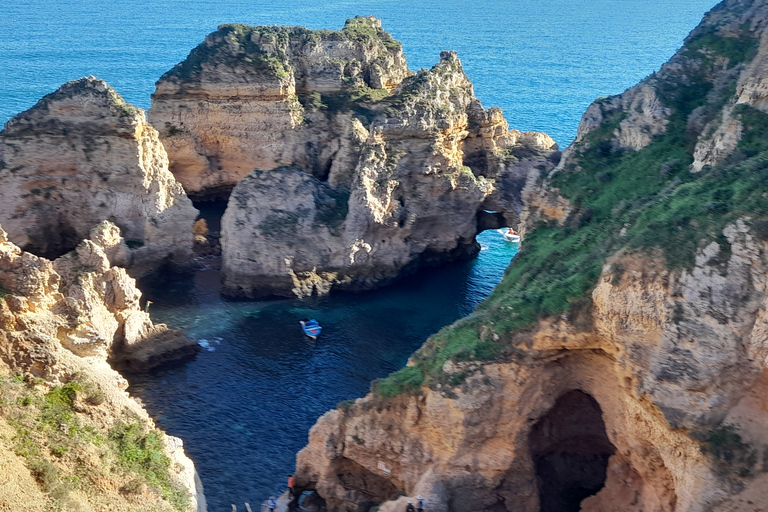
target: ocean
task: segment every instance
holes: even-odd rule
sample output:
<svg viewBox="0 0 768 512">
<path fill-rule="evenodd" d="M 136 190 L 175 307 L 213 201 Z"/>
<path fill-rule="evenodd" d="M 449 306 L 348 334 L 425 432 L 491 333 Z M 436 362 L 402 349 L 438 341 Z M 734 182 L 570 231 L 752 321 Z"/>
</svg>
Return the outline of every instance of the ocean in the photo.
<svg viewBox="0 0 768 512">
<path fill-rule="evenodd" d="M 374 14 L 403 45 L 411 70 L 434 65 L 442 49 L 456 49 L 483 105 L 501 107 L 512 128 L 547 132 L 563 147 L 573 139 L 580 116 L 591 101 L 600 96 L 619 93 L 654 71 L 673 54 L 704 13 L 716 3 L 712 0 L 533 0 L 424 2 L 420 0 L 298 1 L 232 1 L 170 0 L 163 2 L 132 0 L 6 0 L 0 9 L 0 119 L 3 123 L 67 81 L 91 74 L 106 80 L 131 103 L 148 109 L 155 81 L 221 23 L 284 24 L 337 29 L 351 16 Z M 195 360 L 130 377 L 130 392 L 141 399 L 160 427 L 184 440 L 186 450 L 198 467 L 212 511 L 229 511 L 232 504 L 255 503 L 283 490 L 297 450 L 306 443 L 308 430 L 318 417 L 341 401 L 365 395 L 371 381 L 398 369 L 429 335 L 469 312 L 491 292 L 518 249 L 493 231 L 478 235 L 483 249 L 476 259 L 426 270 L 381 290 L 298 301 L 229 301 L 218 296 L 219 274 L 207 269 L 188 276 L 141 282 L 154 319 L 183 329 L 203 347 Z M 301 334 L 297 321 L 303 317 L 316 317 L 325 329 L 314 344 Z"/>
</svg>

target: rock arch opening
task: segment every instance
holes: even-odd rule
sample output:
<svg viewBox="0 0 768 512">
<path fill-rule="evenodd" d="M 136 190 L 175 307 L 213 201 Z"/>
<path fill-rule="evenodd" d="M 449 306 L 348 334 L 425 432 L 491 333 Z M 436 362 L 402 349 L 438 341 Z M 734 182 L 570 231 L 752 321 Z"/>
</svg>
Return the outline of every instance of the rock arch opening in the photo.
<svg viewBox="0 0 768 512">
<path fill-rule="evenodd" d="M 599 492 L 605 484 L 608 461 L 615 451 L 606 433 L 600 406 L 593 397 L 579 390 L 573 390 L 559 397 L 552 408 L 534 425 L 529 435 L 529 448 L 535 469 L 541 512 L 579 512 L 581 501 Z"/>
</svg>

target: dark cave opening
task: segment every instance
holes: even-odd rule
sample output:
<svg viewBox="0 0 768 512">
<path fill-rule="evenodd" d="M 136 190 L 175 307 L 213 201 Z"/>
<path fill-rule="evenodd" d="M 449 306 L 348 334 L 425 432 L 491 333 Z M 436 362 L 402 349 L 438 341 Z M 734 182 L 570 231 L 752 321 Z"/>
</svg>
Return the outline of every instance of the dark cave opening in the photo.
<svg viewBox="0 0 768 512">
<path fill-rule="evenodd" d="M 47 222 L 38 222 L 38 229 L 35 231 L 28 232 L 29 239 L 29 243 L 22 247 L 22 249 L 35 255 L 46 259 L 53 260 L 75 249 L 83 239 L 69 223 L 52 212 L 47 215 Z M 45 214 L 41 217 L 46 218 Z"/>
<path fill-rule="evenodd" d="M 579 390 L 573 390 L 559 397 L 552 409 L 539 419 L 529 434 L 529 448 L 534 464 L 542 512 L 579 512 L 581 501 L 599 492 L 604 486 L 608 461 L 616 450 L 607 437 L 600 407 L 593 397 Z"/>
</svg>

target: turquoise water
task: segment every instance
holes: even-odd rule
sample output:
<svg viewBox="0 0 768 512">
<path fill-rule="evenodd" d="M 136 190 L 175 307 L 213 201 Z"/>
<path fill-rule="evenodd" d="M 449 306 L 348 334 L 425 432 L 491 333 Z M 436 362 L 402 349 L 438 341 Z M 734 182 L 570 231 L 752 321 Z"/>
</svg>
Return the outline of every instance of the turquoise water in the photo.
<svg viewBox="0 0 768 512">
<path fill-rule="evenodd" d="M 230 510 L 230 504 L 258 503 L 269 495 L 282 492 L 287 474 L 293 470 L 295 453 L 307 443 L 307 432 L 318 417 L 341 401 L 362 396 L 369 390 L 370 382 L 402 367 L 410 355 L 437 329 L 471 312 L 478 302 L 488 295 L 519 247 L 504 240 L 497 231 L 487 231 L 478 236 L 482 249 L 477 259 L 426 270 L 384 289 L 362 294 L 343 294 L 307 300 L 261 302 L 224 300 L 218 295 L 219 273 L 213 270 L 199 271 L 192 280 L 175 278 L 145 286 L 153 318 L 184 329 L 204 348 L 194 361 L 141 375 L 129 376 L 131 393 L 140 396 L 159 426 L 184 439 L 187 452 L 196 461 L 212 510 Z M 299 319 L 316 318 L 324 328 L 317 341 L 311 342 L 300 329 Z"/>
<path fill-rule="evenodd" d="M 658 68 L 674 52 L 688 32 L 697 24 L 703 13 L 717 3 L 712 0 L 480 0 L 469 2 L 458 0 L 299 0 L 289 1 L 121 0 L 2 0 L 0 10 L 0 123 L 33 105 L 39 98 L 67 81 L 91 74 L 104 78 L 130 102 L 146 109 L 156 80 L 182 58 L 221 22 L 304 25 L 313 28 L 340 28 L 350 16 L 372 14 L 382 18 L 385 28 L 402 41 L 411 69 L 433 66 L 443 48 L 457 50 L 484 106 L 501 106 L 513 128 L 548 132 L 561 146 L 572 140 L 580 116 L 591 101 L 600 96 L 619 93 Z"/>
<path fill-rule="evenodd" d="M 348 16 L 372 14 L 383 19 L 384 27 L 403 43 L 411 69 L 434 65 L 442 49 L 456 49 L 485 106 L 501 106 L 513 128 L 546 131 L 563 146 L 573 139 L 581 113 L 595 97 L 621 92 L 658 68 L 673 52 L 706 11 L 716 3 L 712 0 L 477 0 L 470 2 L 455 0 L 264 1 L 140 0 L 6 0 L 0 4 L 0 122 L 4 122 L 68 80 L 91 74 L 104 78 L 130 102 L 147 109 L 155 81 L 220 23 L 299 24 L 314 28 L 340 28 Z M 258 502 L 280 489 L 293 466 L 295 452 L 306 443 L 307 432 L 317 417 L 340 401 L 364 395 L 371 380 L 398 369 L 427 336 L 468 312 L 491 291 L 517 250 L 493 231 L 479 235 L 483 249 L 477 259 L 421 272 L 381 291 L 300 301 L 239 302 L 223 300 L 217 293 L 219 276 L 215 270 L 200 271 L 191 279 L 174 278 L 143 284 L 154 319 L 185 329 L 204 348 L 195 360 L 131 378 L 131 392 L 142 398 L 159 426 L 182 438 L 200 472 L 212 511 L 229 511 L 231 503 Z M 312 344 L 300 332 L 298 319 L 315 316 L 325 327 L 321 338 Z"/>
</svg>

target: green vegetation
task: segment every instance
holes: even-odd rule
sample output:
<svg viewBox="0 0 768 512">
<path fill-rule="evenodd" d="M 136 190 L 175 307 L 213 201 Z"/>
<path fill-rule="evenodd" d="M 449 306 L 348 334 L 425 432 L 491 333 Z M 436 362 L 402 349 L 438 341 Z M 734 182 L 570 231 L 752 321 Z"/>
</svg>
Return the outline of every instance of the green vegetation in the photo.
<svg viewBox="0 0 768 512">
<path fill-rule="evenodd" d="M 402 369 L 392 374 L 385 379 L 381 379 L 375 380 L 372 384 L 372 390 L 379 395 L 385 397 L 391 397 L 402 393 L 406 391 L 415 392 L 420 388 L 424 381 L 424 374 L 418 367 L 407 366 Z"/>
<path fill-rule="evenodd" d="M 718 71 L 711 54 L 728 57 L 731 66 L 750 58 L 756 43 L 751 34 L 727 39 L 706 31 L 691 39 L 683 51 L 692 59 L 683 71 L 649 78 L 663 104 L 672 110 L 666 130 L 641 151 L 621 150 L 613 135 L 627 115 L 622 111 L 609 112 L 601 127 L 584 138 L 565 169 L 553 177 L 553 184 L 574 208 L 564 226 L 544 222 L 526 235 L 524 246 L 490 297 L 479 306 L 476 314 L 434 334 L 414 356 L 415 366 L 397 372 L 373 386 L 380 396 L 389 396 L 415 388 L 404 383 L 449 384 L 463 380 L 441 372 L 446 361 L 480 360 L 487 361 L 524 357 L 524 351 L 513 345 L 513 339 L 540 319 L 565 314 L 572 323 L 588 322 L 590 294 L 597 282 L 607 257 L 623 250 L 664 258 L 670 270 L 692 268 L 696 251 L 714 241 L 721 247 L 716 263 L 727 261 L 731 249 L 722 232 L 726 224 L 749 216 L 757 235 L 768 239 L 768 125 L 768 115 L 747 106 L 738 106 L 733 113 L 744 125 L 744 133 L 735 152 L 722 164 L 692 174 L 689 169 L 701 127 L 716 117 L 735 93 L 735 78 L 728 84 L 713 85 Z M 688 122 L 694 113 L 700 128 L 696 129 Z"/>
<path fill-rule="evenodd" d="M 90 414 L 85 414 L 89 407 L 100 407 L 105 401 L 105 396 L 96 384 L 76 374 L 69 382 L 46 390 L 42 380 L 26 380 L 20 376 L 0 377 L 0 414 L 16 432 L 10 441 L 15 454 L 21 456 L 44 492 L 54 501 L 56 509 L 77 507 L 70 497 L 71 492 L 77 490 L 88 493 L 100 479 L 114 479 L 117 473 L 123 479 L 155 489 L 176 509 L 183 510 L 188 506 L 188 499 L 184 490 L 174 487 L 169 478 L 170 461 L 163 453 L 162 432 L 149 430 L 134 418 L 120 423 L 107 432 L 94 423 Z M 94 465 L 93 460 L 98 460 L 101 465 Z"/>
<path fill-rule="evenodd" d="M 1 303 L 4 299 L 4 298 L 13 294 L 11 291 L 1 286 L 0 287 L 0 301 Z"/>
<path fill-rule="evenodd" d="M 710 59 L 712 55 L 728 58 L 731 66 L 750 60 L 755 56 L 759 43 L 759 38 L 749 31 L 749 27 L 747 23 L 738 35 L 730 35 L 725 37 L 719 34 L 717 27 L 708 27 L 698 31 L 686 43 L 686 55 L 693 57 L 701 57 L 703 53 L 705 59 Z"/>
<path fill-rule="evenodd" d="M 291 70 L 286 53 L 291 33 L 309 31 L 300 27 L 278 27 L 252 26 L 244 24 L 223 24 L 218 27 L 217 31 L 207 37 L 205 41 L 192 50 L 186 59 L 178 64 L 160 79 L 172 76 L 187 80 L 199 79 L 203 64 L 215 58 L 216 62 L 222 64 L 247 66 L 260 73 L 268 73 L 277 78 L 287 78 Z M 262 38 L 271 39 L 276 51 L 268 54 L 254 41 Z"/>
<path fill-rule="evenodd" d="M 135 420 L 116 425 L 109 433 L 109 440 L 113 444 L 119 465 L 125 472 L 135 474 L 142 478 L 150 485 L 160 490 L 162 496 L 178 510 L 184 510 L 189 504 L 188 497 L 185 491 L 174 486 L 169 478 L 170 460 L 163 452 L 163 433 L 157 430 L 149 430 L 144 426 Z"/>
<path fill-rule="evenodd" d="M 744 441 L 739 433 L 739 426 L 732 424 L 722 424 L 708 433 L 705 439 L 705 443 L 702 447 L 702 451 L 711 454 L 717 461 L 716 468 L 721 475 L 735 473 L 742 477 L 750 476 L 757 470 L 768 473 L 768 446 L 763 446 L 762 455 L 763 460 L 761 466 L 757 466 L 761 455 L 756 447 Z"/>
<path fill-rule="evenodd" d="M 163 76 L 163 78 L 176 77 L 185 80 L 194 80 L 199 78 L 203 64 L 215 59 L 217 64 L 240 65 L 250 68 L 259 73 L 269 73 L 278 78 L 283 79 L 288 77 L 292 71 L 288 55 L 288 49 L 292 43 L 298 43 L 319 45 L 324 41 L 356 41 L 370 48 L 381 45 L 389 52 L 400 51 L 402 46 L 381 28 L 375 28 L 364 16 L 349 20 L 342 31 L 320 30 L 310 30 L 304 27 L 272 26 L 254 26 L 236 23 L 222 24 L 199 45 L 190 52 L 187 58 Z M 263 49 L 266 42 L 271 47 L 269 52 Z"/>
<path fill-rule="evenodd" d="M 390 34 L 381 28 L 372 26 L 373 20 L 369 17 L 357 16 L 346 21 L 342 32 L 361 42 L 374 45 L 380 42 L 389 50 L 394 51 L 400 51 L 402 47 Z"/>
</svg>

